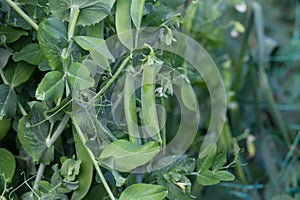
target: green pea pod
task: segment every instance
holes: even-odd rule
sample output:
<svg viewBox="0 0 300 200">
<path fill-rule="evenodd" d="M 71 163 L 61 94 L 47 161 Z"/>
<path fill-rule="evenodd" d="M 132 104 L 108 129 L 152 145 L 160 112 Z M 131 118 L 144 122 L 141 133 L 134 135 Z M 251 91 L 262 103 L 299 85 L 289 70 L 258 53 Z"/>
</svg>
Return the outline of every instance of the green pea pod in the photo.
<svg viewBox="0 0 300 200">
<path fill-rule="evenodd" d="M 130 141 L 137 144 L 141 144 L 140 138 L 139 135 L 139 131 L 137 121 L 136 105 L 135 98 L 135 81 L 133 75 L 129 72 L 127 72 L 125 80 L 124 93 L 124 105 L 125 117 L 127 125 L 129 137 Z"/>
<path fill-rule="evenodd" d="M 152 64 L 151 62 L 147 62 L 147 63 L 143 65 L 143 71 L 142 82 L 141 95 L 142 111 L 142 115 L 144 122 L 145 129 L 150 137 L 161 144 L 162 140 L 160 135 L 160 131 L 157 113 L 155 102 L 155 87 L 156 75 L 163 63 L 159 63 L 155 62 Z"/>
<path fill-rule="evenodd" d="M 74 127 L 73 130 L 73 136 L 74 136 L 77 159 L 81 161 L 80 170 L 80 172 L 78 178 L 79 184 L 79 188 L 73 192 L 71 200 L 79 200 L 84 198 L 88 192 L 92 182 L 93 176 L 93 166 L 92 161 L 86 149 L 80 139 Z"/>
<path fill-rule="evenodd" d="M 198 109 L 197 106 L 198 105 L 197 98 L 193 89 L 193 88 L 190 84 L 187 78 L 182 78 L 181 81 L 180 89 L 181 95 L 182 100 L 185 107 L 192 111 L 196 111 Z"/>
<path fill-rule="evenodd" d="M 132 49 L 133 47 L 133 43 L 131 29 L 131 15 L 130 11 L 131 7 L 131 0 L 119 0 L 117 1 L 116 10 L 116 28 L 119 40 L 120 40 L 123 45 L 129 49 Z"/>
<path fill-rule="evenodd" d="M 139 29 L 141 24 L 144 8 L 145 0 L 132 0 L 131 7 L 131 16 L 133 23 L 137 29 Z"/>
<path fill-rule="evenodd" d="M 198 5 L 198 1 L 196 0 L 194 1 L 192 1 L 189 5 L 186 11 L 186 13 L 184 19 L 184 32 L 187 33 L 191 33 L 192 31 L 192 27 L 193 23 L 196 13 Z"/>
</svg>

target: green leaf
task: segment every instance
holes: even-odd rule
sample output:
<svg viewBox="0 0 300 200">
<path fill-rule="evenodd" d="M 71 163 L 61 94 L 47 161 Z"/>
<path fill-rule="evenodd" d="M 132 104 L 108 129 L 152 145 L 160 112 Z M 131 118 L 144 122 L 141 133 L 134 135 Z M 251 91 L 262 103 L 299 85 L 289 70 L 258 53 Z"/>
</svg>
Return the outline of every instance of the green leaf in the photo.
<svg viewBox="0 0 300 200">
<path fill-rule="evenodd" d="M 75 181 L 76 177 L 79 173 L 81 164 L 81 162 L 80 160 L 76 160 L 72 158 L 65 160 L 62 165 L 61 170 L 61 174 L 66 180 L 70 182 Z"/>
<path fill-rule="evenodd" d="M 84 145 L 81 141 L 78 135 L 75 130 L 76 129 L 73 129 L 73 133 L 75 144 L 77 159 L 81 161 L 80 171 L 78 177 L 79 184 L 79 188 L 73 192 L 71 200 L 76 200 L 81 199 L 86 196 L 90 188 L 93 178 L 93 166 L 92 161 Z"/>
<path fill-rule="evenodd" d="M 217 155 L 214 159 L 214 161 L 212 167 L 213 170 L 218 170 L 220 169 L 226 164 L 227 160 L 227 152 L 225 149 L 223 152 Z"/>
<path fill-rule="evenodd" d="M 160 150 L 159 146 L 157 142 L 151 141 L 142 146 L 132 143 L 126 140 L 120 139 L 106 146 L 100 156 L 100 163 L 110 168 L 116 169 L 121 172 L 128 172 L 134 169 L 139 166 L 141 166 L 147 163 L 153 159 L 153 158 Z"/>
<path fill-rule="evenodd" d="M 8 27 L 6 26 L 0 26 L 0 36 L 3 35 L 6 37 L 6 43 L 11 43 L 17 41 L 20 37 L 24 35 L 25 36 L 29 35 L 28 34 L 27 32 L 21 29 L 13 28 L 9 26 Z"/>
<path fill-rule="evenodd" d="M 24 83 L 30 78 L 34 71 L 35 67 L 25 62 L 19 62 L 15 64 L 15 63 L 12 64 L 7 66 L 5 70 L 5 75 L 7 79 L 11 86 L 12 87 L 17 87 Z"/>
<path fill-rule="evenodd" d="M 16 108 L 18 100 L 17 101 L 17 96 L 13 88 L 12 88 L 8 85 L 3 84 L 1 85 L 0 86 L 0 120 L 4 117 L 5 117 L 9 118 L 14 116 L 16 112 Z"/>
<path fill-rule="evenodd" d="M 11 120 L 6 118 L 7 117 L 3 117 L 1 121 L 0 119 L 0 140 L 5 137 L 7 133 L 10 128 L 11 124 Z"/>
<path fill-rule="evenodd" d="M 67 31 L 64 24 L 60 21 L 58 19 L 52 18 L 47 18 L 40 23 L 38 31 L 38 39 L 40 46 L 41 49 L 48 62 L 50 68 L 53 70 L 57 69 L 62 67 L 62 61 L 61 59 L 62 49 L 67 47 L 68 45 L 67 35 Z"/>
<path fill-rule="evenodd" d="M 48 101 L 57 100 L 63 96 L 64 90 L 65 81 L 63 73 L 62 73 L 58 71 L 51 71 L 46 74 L 38 86 L 35 95 L 38 100 L 42 100 Z"/>
<path fill-rule="evenodd" d="M 131 5 L 131 16 L 133 23 L 137 29 L 139 29 L 141 24 L 144 8 L 145 0 L 132 0 Z"/>
<path fill-rule="evenodd" d="M 130 11 L 131 7 L 131 0 L 119 0 L 118 2 L 117 0 L 116 13 L 116 18 L 115 16 L 116 24 L 116 29 L 118 36 L 119 39 L 123 45 L 129 49 L 132 49 L 133 47 L 133 41 L 131 31 L 131 15 Z"/>
<path fill-rule="evenodd" d="M 165 187 L 157 185 L 147 184 L 135 184 L 126 188 L 121 195 L 119 200 L 162 200 L 166 197 L 167 193 L 167 191 Z"/>
<path fill-rule="evenodd" d="M 5 178 L 9 179 L 8 180 L 8 182 L 11 182 L 15 172 L 16 164 L 14 156 L 11 152 L 4 148 L 0 148 L 0 174 L 4 174 Z"/>
<path fill-rule="evenodd" d="M 216 152 L 216 148 L 217 148 L 215 144 L 213 144 L 208 146 L 201 152 L 197 161 L 197 169 L 200 174 L 203 171 L 207 170 L 212 166 Z"/>
<path fill-rule="evenodd" d="M 221 180 L 217 178 L 213 175 L 212 171 L 208 170 L 207 170 L 197 175 L 197 179 L 196 179 L 199 184 L 204 186 L 208 186 L 218 184 L 220 181 Z"/>
<path fill-rule="evenodd" d="M 42 162 L 48 165 L 52 161 L 53 155 L 53 147 L 47 147 L 47 138 L 49 130 L 49 122 L 45 120 L 43 113 L 49 108 L 47 106 L 38 102 L 34 104 L 30 113 L 19 120 L 18 129 L 18 137 L 21 143 L 24 148 L 29 154 L 33 159 L 34 162 Z"/>
<path fill-rule="evenodd" d="M 91 25 L 99 22 L 103 19 L 108 15 L 110 14 L 110 11 L 115 1 L 116 0 L 51 0 L 49 1 L 50 5 L 50 11 L 52 12 L 53 16 L 64 21 L 68 21 L 70 17 L 70 11 L 71 7 L 77 7 L 80 11 L 80 12 L 77 23 L 79 25 L 84 25 L 82 26 Z"/>
<path fill-rule="evenodd" d="M 35 65 L 39 65 L 45 58 L 40 48 L 39 44 L 33 43 L 26 46 L 19 52 L 14 53 L 13 58 L 14 61 L 16 62 L 21 61 L 25 61 L 30 64 Z"/>
<path fill-rule="evenodd" d="M 7 63 L 9 58 L 12 54 L 9 50 L 1 48 L 0 49 L 0 56 L 1 54 L 0 59 L 0 68 L 4 69 L 4 67 L 5 67 Z"/>
<path fill-rule="evenodd" d="M 235 176 L 229 172 L 225 170 L 221 170 L 217 171 L 213 171 L 213 173 L 214 177 L 222 181 L 233 181 L 235 178 Z"/>
<path fill-rule="evenodd" d="M 84 65 L 78 62 L 73 62 L 75 63 L 72 63 L 67 74 L 68 74 L 68 81 L 71 87 L 76 90 L 83 90 L 92 87 L 94 84 L 94 79 L 90 77 L 90 73 L 87 67 Z"/>
<path fill-rule="evenodd" d="M 109 59 L 113 61 L 115 60 L 113 56 L 109 50 L 106 44 L 105 40 L 93 37 L 83 36 L 77 36 L 73 37 L 73 39 L 80 47 L 90 52 L 91 57 L 95 63 L 96 64 L 104 70 L 109 70 L 110 72 L 110 64 L 108 59 Z"/>
<path fill-rule="evenodd" d="M 114 61 L 114 58 L 107 46 L 105 40 L 98 38 L 86 36 L 76 36 L 72 38 L 80 47 L 88 51 L 92 51 L 90 52 L 96 51 L 98 52 L 105 57 Z"/>
</svg>

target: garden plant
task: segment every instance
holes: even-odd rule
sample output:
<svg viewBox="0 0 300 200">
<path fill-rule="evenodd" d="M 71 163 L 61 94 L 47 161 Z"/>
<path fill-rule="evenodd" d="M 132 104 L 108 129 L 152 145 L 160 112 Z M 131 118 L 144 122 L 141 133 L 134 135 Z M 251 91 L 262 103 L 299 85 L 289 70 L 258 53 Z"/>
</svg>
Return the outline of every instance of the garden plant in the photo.
<svg viewBox="0 0 300 200">
<path fill-rule="evenodd" d="M 53 200 L 57 199 L 86 200 L 103 199 L 136 200 L 249 199 L 300 200 L 300 164 L 299 160 L 300 122 L 299 58 L 300 4 L 299 0 L 269 0 L 265 1 L 243 0 L 0 0 L 0 200 Z"/>
</svg>

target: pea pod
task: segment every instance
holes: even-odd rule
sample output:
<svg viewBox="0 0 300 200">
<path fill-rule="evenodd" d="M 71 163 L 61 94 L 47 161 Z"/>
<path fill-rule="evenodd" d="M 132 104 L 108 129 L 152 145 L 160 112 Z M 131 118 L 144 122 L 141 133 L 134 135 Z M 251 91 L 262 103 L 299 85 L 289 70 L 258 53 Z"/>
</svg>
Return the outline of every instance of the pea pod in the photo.
<svg viewBox="0 0 300 200">
<path fill-rule="evenodd" d="M 131 7 L 131 16 L 133 23 L 137 29 L 139 29 L 141 24 L 144 8 L 145 0 L 132 0 Z"/>
<path fill-rule="evenodd" d="M 182 78 L 181 81 L 181 96 L 183 103 L 185 107 L 192 111 L 196 111 L 198 109 L 197 107 L 198 105 L 197 98 L 194 91 L 192 85 L 191 87 L 190 83 L 187 78 Z"/>
<path fill-rule="evenodd" d="M 137 121 L 136 105 L 135 98 L 135 82 L 133 74 L 129 72 L 127 72 L 125 80 L 124 91 L 124 105 L 125 117 L 127 125 L 128 132 L 130 141 L 137 144 L 141 144 L 141 142 L 139 136 L 139 131 Z"/>
<path fill-rule="evenodd" d="M 184 32 L 187 33 L 191 33 L 192 29 L 193 22 L 195 17 L 198 5 L 198 1 L 196 0 L 197 1 L 192 1 L 189 5 L 186 11 L 186 13 L 184 19 Z"/>
<path fill-rule="evenodd" d="M 117 1 L 116 10 L 116 29 L 118 36 L 119 39 L 124 46 L 130 49 L 134 48 L 133 47 L 133 43 L 131 29 L 131 17 L 130 19 L 131 13 L 130 14 L 131 4 L 131 0 L 119 0 Z"/>
<path fill-rule="evenodd" d="M 82 199 L 85 197 L 88 192 L 92 182 L 93 176 L 93 164 L 91 159 L 86 149 L 80 139 L 74 127 L 73 130 L 73 134 L 75 142 L 75 145 L 77 157 L 81 162 L 80 169 L 80 173 L 78 177 L 79 183 L 79 188 L 73 192 L 71 200 L 75 200 Z"/>
<path fill-rule="evenodd" d="M 160 135 L 160 131 L 155 102 L 155 87 L 156 75 L 162 65 L 162 63 L 147 61 L 143 66 L 142 86 L 141 91 L 142 116 L 144 121 L 145 129 L 147 131 L 148 135 L 161 144 L 162 140 Z"/>
</svg>

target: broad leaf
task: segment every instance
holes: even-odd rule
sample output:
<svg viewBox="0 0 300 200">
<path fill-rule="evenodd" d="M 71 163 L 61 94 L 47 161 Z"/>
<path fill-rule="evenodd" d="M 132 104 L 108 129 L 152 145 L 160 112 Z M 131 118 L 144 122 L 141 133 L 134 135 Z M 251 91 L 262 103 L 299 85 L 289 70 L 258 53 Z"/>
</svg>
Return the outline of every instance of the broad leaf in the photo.
<svg viewBox="0 0 300 200">
<path fill-rule="evenodd" d="M 197 169 L 200 174 L 201 172 L 207 170 L 212 166 L 216 152 L 216 146 L 217 145 L 213 144 L 207 147 L 201 152 L 197 161 Z"/>
<path fill-rule="evenodd" d="M 63 73 L 62 73 L 58 71 L 52 71 L 47 73 L 40 83 L 36 91 L 36 93 L 35 95 L 38 100 L 43 100 L 48 101 L 57 100 L 62 97 L 64 90 L 65 81 Z"/>
<path fill-rule="evenodd" d="M 49 130 L 49 122 L 45 120 L 43 113 L 49 108 L 41 103 L 35 103 L 32 108 L 31 113 L 23 117 L 19 120 L 18 129 L 18 136 L 21 143 L 24 148 L 29 154 L 33 159 L 34 162 L 42 162 L 48 165 L 52 161 L 53 153 L 53 147 L 47 147 L 47 138 Z"/>
<path fill-rule="evenodd" d="M 80 11 L 77 23 L 79 25 L 91 25 L 101 21 L 103 19 L 108 15 L 110 14 L 110 11 L 115 1 L 116 0 L 50 0 L 50 11 L 52 12 L 53 16 L 64 21 L 68 21 L 70 17 L 70 11 L 72 7 L 77 7 Z"/>
<path fill-rule="evenodd" d="M 71 87 L 76 90 L 83 90 L 92 87 L 94 84 L 94 79 L 90 77 L 90 73 L 86 66 L 78 62 L 75 62 L 71 64 L 71 65 L 68 72 L 68 81 Z"/>
<path fill-rule="evenodd" d="M 74 200 L 81 199 L 86 196 L 90 188 L 93 178 L 93 166 L 92 161 L 84 145 L 81 141 L 75 129 L 73 129 L 73 133 L 75 144 L 77 159 L 82 162 L 81 163 L 80 168 L 80 172 L 77 179 L 79 182 L 79 188 L 73 192 L 72 197 L 71 199 Z"/>
<path fill-rule="evenodd" d="M 3 117 L 1 121 L 0 119 L 0 140 L 5 137 L 5 136 L 10 128 L 11 124 L 11 120 L 6 118 L 5 116 L 4 119 Z"/>
<path fill-rule="evenodd" d="M 0 86 L 0 120 L 4 117 L 5 117 L 9 118 L 14 116 L 16 112 L 17 102 L 18 102 L 16 93 L 15 92 L 13 88 L 12 88 L 8 85 L 3 84 L 1 85 Z"/>
<path fill-rule="evenodd" d="M 9 83 L 12 87 L 17 87 L 26 82 L 31 76 L 34 71 L 35 67 L 25 62 L 18 62 L 17 64 L 13 63 L 13 64 L 7 66 L 5 70 L 5 75 Z"/>
<path fill-rule="evenodd" d="M 11 152 L 3 148 L 0 148 L 0 174 L 4 174 L 5 178 L 8 179 L 8 182 L 11 182 L 15 172 L 16 164 L 14 156 Z"/>
<path fill-rule="evenodd" d="M 222 181 L 233 181 L 235 178 L 235 176 L 229 172 L 225 170 L 221 170 L 217 171 L 213 171 L 213 173 L 214 177 Z"/>
<path fill-rule="evenodd" d="M 11 43 L 17 41 L 20 37 L 24 35 L 25 36 L 29 35 L 28 34 L 27 32 L 21 29 L 13 28 L 9 26 L 0 26 L 0 36 L 3 35 L 6 37 L 6 43 Z"/>
<path fill-rule="evenodd" d="M 68 45 L 67 35 L 67 31 L 64 24 L 60 21 L 57 19 L 53 18 L 49 18 L 42 21 L 39 26 L 38 33 L 38 39 L 40 46 L 41 49 L 48 62 L 49 66 L 52 70 L 54 70 L 61 67 L 62 65 L 61 55 L 62 53 L 62 49 L 67 47 Z"/>
<path fill-rule="evenodd" d="M 160 150 L 158 143 L 151 141 L 142 146 L 132 143 L 126 140 L 121 139 L 114 142 L 105 147 L 100 157 L 100 163 L 110 168 L 116 169 L 121 172 L 128 172 L 134 169 L 139 166 L 141 166 L 147 163 L 153 159 L 153 158 Z"/>
<path fill-rule="evenodd" d="M 14 53 L 13 58 L 15 62 L 21 61 L 25 61 L 30 64 L 35 65 L 39 65 L 45 58 L 40 48 L 39 44 L 33 43 L 26 46 L 19 52 Z"/>
<path fill-rule="evenodd" d="M 1 68 L 3 69 L 6 65 L 8 61 L 9 58 L 12 54 L 9 50 L 1 48 L 0 49 L 0 56 L 1 54 L 0 59 L 0 68 Z"/>
<path fill-rule="evenodd" d="M 219 180 L 218 178 L 214 176 L 212 172 L 208 170 L 207 170 L 197 175 L 197 179 L 196 179 L 199 184 L 205 186 L 214 185 L 219 183 L 220 182 L 220 178 Z"/>
<path fill-rule="evenodd" d="M 86 50 L 91 52 L 96 51 L 100 54 L 104 56 L 109 59 L 114 60 L 114 58 L 107 46 L 105 40 L 98 38 L 86 36 L 77 36 L 73 37 L 73 39 L 80 47 Z"/>
<path fill-rule="evenodd" d="M 214 161 L 212 167 L 213 170 L 218 170 L 220 169 L 226 164 L 227 160 L 227 152 L 225 149 L 223 152 L 217 155 L 214 159 Z"/>
<path fill-rule="evenodd" d="M 108 59 L 114 61 L 114 57 L 113 56 L 109 50 L 106 44 L 105 40 L 97 38 L 85 36 L 76 36 L 72 38 L 80 47 L 90 52 L 91 57 L 95 63 L 96 64 L 104 70 L 109 70 L 110 72 L 110 64 Z"/>
<path fill-rule="evenodd" d="M 167 191 L 165 187 L 157 185 L 148 184 L 144 184 L 140 183 L 142 184 L 135 184 L 128 187 L 124 190 L 120 197 L 120 200 L 162 200 L 166 197 L 167 193 Z"/>
</svg>

